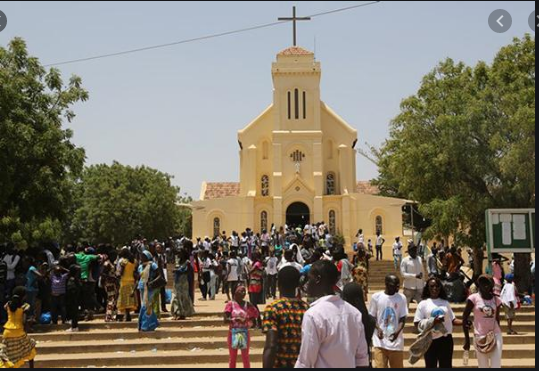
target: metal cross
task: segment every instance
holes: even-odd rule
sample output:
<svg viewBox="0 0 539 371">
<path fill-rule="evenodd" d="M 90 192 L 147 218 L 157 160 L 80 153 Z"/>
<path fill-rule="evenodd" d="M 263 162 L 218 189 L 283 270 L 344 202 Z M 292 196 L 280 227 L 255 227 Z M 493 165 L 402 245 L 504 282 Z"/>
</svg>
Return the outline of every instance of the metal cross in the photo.
<svg viewBox="0 0 539 371">
<path fill-rule="evenodd" d="M 309 17 L 297 17 L 296 12 L 296 8 L 294 5 L 293 10 L 293 16 L 292 18 L 282 17 L 277 19 L 280 21 L 292 21 L 293 23 L 293 46 L 297 46 L 297 21 L 308 21 L 312 19 Z"/>
</svg>

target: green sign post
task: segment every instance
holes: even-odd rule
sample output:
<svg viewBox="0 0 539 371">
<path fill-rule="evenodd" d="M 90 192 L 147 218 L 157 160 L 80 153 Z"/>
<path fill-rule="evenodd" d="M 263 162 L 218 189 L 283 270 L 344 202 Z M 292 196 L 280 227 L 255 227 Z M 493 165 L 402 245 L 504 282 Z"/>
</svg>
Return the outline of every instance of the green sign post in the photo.
<svg viewBox="0 0 539 371">
<path fill-rule="evenodd" d="M 535 249 L 535 209 L 492 209 L 486 211 L 487 245 L 489 262 L 487 273 L 492 274 L 492 254 L 497 253 L 501 254 L 516 253 L 533 253 Z"/>
</svg>

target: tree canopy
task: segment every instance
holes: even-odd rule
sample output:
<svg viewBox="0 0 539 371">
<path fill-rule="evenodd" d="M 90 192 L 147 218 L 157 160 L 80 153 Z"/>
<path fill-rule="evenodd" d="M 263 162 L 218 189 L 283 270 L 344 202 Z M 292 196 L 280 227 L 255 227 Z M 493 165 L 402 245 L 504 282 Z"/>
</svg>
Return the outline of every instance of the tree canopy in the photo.
<svg viewBox="0 0 539 371">
<path fill-rule="evenodd" d="M 384 194 L 415 200 L 419 203 L 422 214 L 434 222 L 425 235 L 430 236 L 455 236 L 459 242 L 478 248 L 485 244 L 485 210 L 489 208 L 526 208 L 535 206 L 535 39 L 528 35 L 499 50 L 492 64 L 481 62 L 472 67 L 446 59 L 424 78 L 417 94 L 404 100 L 401 106 L 401 113 L 392 121 L 390 137 L 377 153 L 380 175 L 376 182 Z"/>
<path fill-rule="evenodd" d="M 484 213 L 487 208 L 520 207 L 535 207 L 535 40 L 526 35 L 522 40 L 517 39 L 498 53 L 492 65 L 481 62 L 473 68 L 447 58 L 425 77 L 417 94 L 404 100 L 401 106 L 401 113 L 392 121 L 390 138 L 378 153 L 380 173 L 377 183 L 384 194 L 412 199 L 420 203 L 422 213 L 434 221 L 429 235 L 455 235 L 473 245 L 482 245 L 485 240 Z"/>
<path fill-rule="evenodd" d="M 129 242 L 139 234 L 149 238 L 166 238 L 179 233 L 185 218 L 178 206 L 179 199 L 178 195 L 179 189 L 171 184 L 171 176 L 144 166 L 132 168 L 115 162 L 111 165 L 94 165 L 85 169 L 80 181 L 76 187 L 76 193 L 72 223 L 69 229 L 69 235 L 76 240 L 83 240 L 95 243 L 108 243 L 116 245 L 124 244 Z"/>
<path fill-rule="evenodd" d="M 75 103 L 88 100 L 88 92 L 82 88 L 82 83 L 80 77 L 74 76 L 65 84 L 58 69 L 46 70 L 35 57 L 29 55 L 24 41 L 17 37 L 5 48 L 0 48 L 0 240 L 11 240 L 23 248 L 34 241 L 58 240 L 61 230 L 61 222 L 65 220 L 72 193 L 72 183 L 81 173 L 85 159 L 84 149 L 75 146 L 71 140 L 72 132 L 62 127 L 63 123 L 71 121 L 75 116 L 71 108 Z"/>
</svg>

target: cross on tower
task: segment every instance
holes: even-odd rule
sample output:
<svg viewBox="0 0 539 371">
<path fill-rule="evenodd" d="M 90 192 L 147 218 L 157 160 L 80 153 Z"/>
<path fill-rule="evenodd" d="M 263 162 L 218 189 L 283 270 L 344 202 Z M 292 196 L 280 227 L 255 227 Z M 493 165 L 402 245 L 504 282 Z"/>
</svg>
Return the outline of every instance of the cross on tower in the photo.
<svg viewBox="0 0 539 371">
<path fill-rule="evenodd" d="M 296 14 L 296 8 L 294 5 L 293 10 L 293 16 L 292 18 L 282 17 L 277 19 L 280 21 L 292 21 L 293 23 L 293 46 L 297 46 L 297 21 L 308 21 L 312 19 L 309 17 L 297 17 Z"/>
</svg>

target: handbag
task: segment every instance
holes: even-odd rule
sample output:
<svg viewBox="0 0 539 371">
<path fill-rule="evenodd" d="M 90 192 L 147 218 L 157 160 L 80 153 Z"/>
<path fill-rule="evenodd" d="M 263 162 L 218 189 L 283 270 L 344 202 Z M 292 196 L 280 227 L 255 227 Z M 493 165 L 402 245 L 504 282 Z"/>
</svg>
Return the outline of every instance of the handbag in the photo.
<svg viewBox="0 0 539 371">
<path fill-rule="evenodd" d="M 231 348 L 234 350 L 246 350 L 248 346 L 248 329 L 236 328 L 231 330 Z"/>
<path fill-rule="evenodd" d="M 167 286 L 167 281 L 162 274 L 161 276 L 151 282 L 148 283 L 148 288 L 151 290 L 157 290 Z"/>
<path fill-rule="evenodd" d="M 480 337 L 476 337 L 475 344 L 476 348 L 480 353 L 484 354 L 488 354 L 492 352 L 496 349 L 497 344 L 496 340 L 496 336 L 494 332 L 489 332 L 486 336 Z"/>
<path fill-rule="evenodd" d="M 497 342 L 496 335 L 494 331 L 498 322 L 494 321 L 494 327 L 492 331 L 488 332 L 486 336 L 476 336 L 475 340 L 475 344 L 476 350 L 482 354 L 488 354 L 494 351 L 497 346 Z"/>
</svg>

